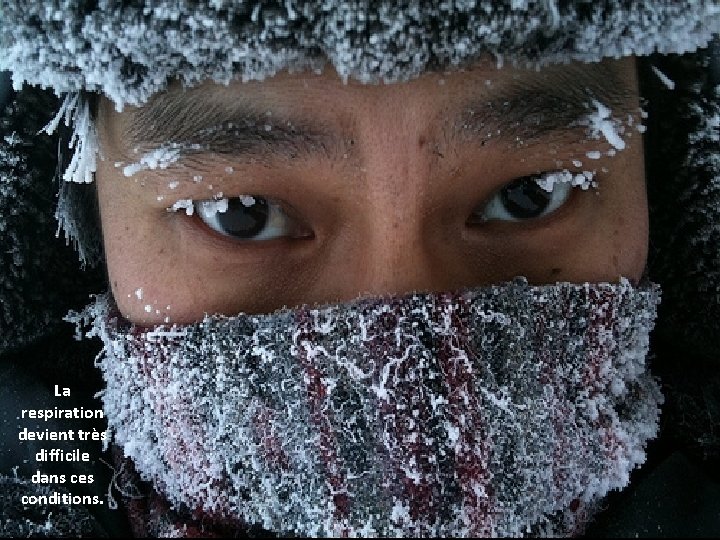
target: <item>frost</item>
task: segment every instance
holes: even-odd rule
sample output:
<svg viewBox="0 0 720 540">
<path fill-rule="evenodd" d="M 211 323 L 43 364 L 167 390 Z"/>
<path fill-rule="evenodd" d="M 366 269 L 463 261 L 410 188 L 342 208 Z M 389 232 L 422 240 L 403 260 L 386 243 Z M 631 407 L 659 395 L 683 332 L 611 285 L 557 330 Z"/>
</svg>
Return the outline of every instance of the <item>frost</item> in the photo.
<svg viewBox="0 0 720 540">
<path fill-rule="evenodd" d="M 97 157 L 99 150 L 99 143 L 88 103 L 77 94 L 68 94 L 65 98 L 61 107 L 54 118 L 43 130 L 47 134 L 54 133 L 63 117 L 66 126 L 72 126 L 73 130 L 68 146 L 73 150 L 72 158 L 63 175 L 63 180 L 69 182 L 92 183 L 97 167 Z"/>
<path fill-rule="evenodd" d="M 567 170 L 563 170 L 557 172 L 549 173 L 544 175 L 539 179 L 535 181 L 541 188 L 548 192 L 552 192 L 556 184 L 563 183 L 568 183 L 575 187 L 579 187 L 585 191 L 591 187 L 598 187 L 594 179 L 595 173 L 590 171 L 585 171 L 582 173 L 573 173 Z"/>
<path fill-rule="evenodd" d="M 343 77 L 354 77 L 363 81 L 402 80 L 421 74 L 428 65 L 460 65 L 484 53 L 500 52 L 508 62 L 536 61 L 540 64 L 576 59 L 585 60 L 655 52 L 684 52 L 705 44 L 718 27 L 718 4 L 705 2 L 689 3 L 679 10 L 674 2 L 624 3 L 614 11 L 584 4 L 592 13 L 581 24 L 572 3 L 544 2 L 530 3 L 516 0 L 500 17 L 489 2 L 453 3 L 459 15 L 452 18 L 446 3 L 428 7 L 427 14 L 413 8 L 399 13 L 391 7 L 369 11 L 362 3 L 355 5 L 290 6 L 272 11 L 257 3 L 248 15 L 244 5 L 218 1 L 206 5 L 173 6 L 161 1 L 144 16 L 132 4 L 121 10 L 107 10 L 106 2 L 76 8 L 66 1 L 59 11 L 39 2 L 5 4 L 0 22 L 1 67 L 12 70 L 16 88 L 25 80 L 53 88 L 58 94 L 70 93 L 56 119 L 73 123 L 73 159 L 65 180 L 88 182 L 95 168 L 97 141 L 85 105 L 74 99 L 74 93 L 81 90 L 105 92 L 119 108 L 128 103 L 140 104 L 176 77 L 189 86 L 209 78 L 219 81 L 260 79 L 287 68 L 334 66 Z M 273 507 L 248 508 L 258 522 L 333 533 L 334 514 L 329 515 L 327 508 L 338 509 L 322 489 L 330 489 L 326 480 L 318 489 L 322 503 L 314 500 L 296 511 L 300 517 L 292 523 Z M 259 489 L 266 489 L 267 501 L 289 501 L 313 488 L 298 481 L 297 490 L 278 494 L 279 488 L 272 483 L 273 474 L 282 477 L 282 460 L 268 461 L 271 472 L 262 478 Z M 204 443 L 213 449 L 238 433 L 231 420 L 223 417 L 218 422 L 217 438 L 189 445 L 190 455 L 197 458 Z M 406 506 L 400 497 L 377 510 L 377 518 L 361 521 L 362 528 L 371 525 L 382 532 L 396 526 L 406 532 L 399 523 L 386 524 L 387 507 Z M 311 334 L 304 339 L 317 354 L 312 358 L 324 369 L 323 358 L 342 359 L 349 353 L 330 347 L 313 347 L 317 337 Z M 199 375 L 180 360 L 172 369 L 175 397 L 184 395 L 181 374 Z M 370 323 L 361 327 L 364 336 L 357 350 L 366 352 L 376 341 L 385 347 L 385 336 L 373 333 Z M 212 482 L 203 483 L 197 499 L 178 489 L 173 497 L 218 502 Z M 253 348 L 264 361 L 282 356 L 261 334 Z M 602 478 L 589 482 L 583 497 L 590 498 L 613 485 Z M 217 386 L 240 382 L 225 376 L 219 367 L 211 366 L 200 375 L 218 375 Z M 602 413 L 603 402 L 595 397 L 585 400 L 590 420 Z M 448 436 L 465 448 L 467 431 L 459 426 L 448 428 Z M 323 464 L 306 440 L 295 448 L 309 450 L 305 463 Z M 224 462 L 216 466 L 236 483 L 245 472 L 235 472 Z M 376 375 L 359 355 L 353 359 L 356 371 Z M 211 383 L 201 380 L 207 405 L 214 405 Z M 383 404 L 391 401 L 399 392 L 391 386 L 384 387 Z M 493 528 L 492 533 L 526 532 L 507 524 Z M 278 378 L 293 383 L 297 362 Z M 632 451 L 619 468 L 627 471 L 638 458 Z M 508 313 L 506 327 L 513 328 L 523 313 Z M 129 423 L 137 420 L 137 404 L 124 411 Z M 613 347 L 627 337 L 620 329 L 617 336 L 605 337 Z M 442 26 L 442 21 L 465 20 L 464 28 Z M 127 444 L 143 450 L 143 432 Z M 307 397 L 311 376 L 304 372 L 301 387 Z M 248 477 L 252 476 L 265 461 L 250 462 Z M 473 526 L 468 512 L 459 512 L 462 525 Z M 450 351 L 464 335 L 459 329 L 448 346 Z M 260 380 L 270 397 L 279 389 Z M 546 49 L 536 47 L 532 36 L 542 36 Z M 246 21 L 241 35 L 230 21 Z M 351 515 L 346 522 L 353 531 L 361 530 Z M 184 339 L 184 334 L 160 336 L 162 340 Z M 575 48 L 558 52 L 557 44 L 567 43 Z M 133 397 L 150 400 L 165 396 L 139 396 L 135 387 Z M 479 351 L 493 350 L 490 342 L 480 343 Z M 326 58 L 311 57 L 309 51 L 324 51 Z M 261 439 L 263 443 L 276 440 L 272 432 Z M 473 483 L 472 494 L 486 493 Z M 496 334 L 489 331 L 477 334 L 488 339 Z M 616 438 L 624 446 L 634 438 Z M 609 387 L 624 390 L 616 379 Z M 609 141 L 614 132 L 599 132 Z M 331 378 L 342 387 L 343 376 Z M 186 479 L 196 479 L 191 466 Z M 414 352 L 426 350 L 412 342 Z M 312 432 L 315 442 L 321 440 L 317 430 Z M 527 59 L 537 49 L 540 58 Z M 324 425 L 336 426 L 334 417 Z M 331 486 L 340 494 L 344 486 Z M 401 519 L 413 518 L 403 511 Z M 364 478 L 361 473 L 346 478 Z"/>
<path fill-rule="evenodd" d="M 11 147 L 16 145 L 20 143 L 20 139 L 17 133 L 13 131 L 13 133 L 4 136 L 5 143 L 9 146 Z"/>
<path fill-rule="evenodd" d="M 586 153 L 586 157 L 590 159 L 596 160 L 601 159 L 602 155 L 600 151 L 595 150 L 593 151 L 589 151 Z"/>
<path fill-rule="evenodd" d="M 161 341 L 166 338 L 183 338 L 187 335 L 185 331 L 179 330 L 164 330 L 162 326 L 160 329 L 147 332 L 145 337 L 150 341 Z"/>
<path fill-rule="evenodd" d="M 521 278 L 513 283 L 452 293 L 417 294 L 388 298 L 367 298 L 339 305 L 283 310 L 268 315 L 206 316 L 200 323 L 141 328 L 117 320 L 113 304 L 103 297 L 76 319 L 94 319 L 89 335 L 101 336 L 105 348 L 98 362 L 107 386 L 100 397 L 114 438 L 142 476 L 174 504 L 220 517 L 224 523 L 254 524 L 282 535 L 319 536 L 486 536 L 517 537 L 539 528 L 551 536 L 569 534 L 609 490 L 625 487 L 631 470 L 643 462 L 646 442 L 658 432 L 659 388 L 644 365 L 659 294 L 657 287 L 633 288 L 625 279 L 616 284 L 531 286 Z M 580 512 L 567 510 L 580 501 Z"/>
<path fill-rule="evenodd" d="M 167 208 L 167 211 L 171 212 L 175 212 L 179 210 L 184 209 L 187 216 L 193 215 L 194 211 L 194 204 L 192 200 L 188 199 L 181 199 L 174 203 L 171 207 Z"/>
<path fill-rule="evenodd" d="M 222 213 L 227 212 L 229 202 L 227 198 L 223 198 L 218 200 L 203 200 L 198 203 L 200 207 L 198 210 L 205 217 L 214 216 L 217 212 Z"/>
<path fill-rule="evenodd" d="M 114 10 L 106 0 L 88 8 L 62 1 L 55 10 L 40 2 L 14 2 L 4 5 L 0 25 L 0 70 L 10 71 L 16 90 L 25 82 L 53 89 L 59 95 L 81 91 L 102 92 L 121 110 L 125 105 L 141 105 L 175 78 L 190 86 L 209 79 L 219 82 L 261 80 L 283 71 L 334 69 L 344 81 L 350 78 L 363 82 L 395 82 L 413 79 L 423 73 L 429 65 L 450 68 L 464 65 L 480 57 L 494 58 L 496 65 L 542 66 L 573 61 L 593 62 L 606 58 L 689 52 L 707 45 L 720 25 L 720 9 L 715 2 L 688 2 L 679 7 L 673 1 L 584 3 L 554 1 L 498 3 L 489 0 L 411 4 L 400 10 L 395 2 L 335 2 L 295 4 L 279 2 L 272 5 L 224 2 L 182 4 L 161 0 L 149 7 L 130 5 Z"/>
<path fill-rule="evenodd" d="M 138 163 L 127 165 L 123 168 L 123 174 L 127 177 L 131 177 L 141 171 L 146 170 L 166 169 L 171 165 L 179 160 L 181 156 L 182 146 L 176 143 L 169 143 L 151 151 L 143 155 Z"/>
<path fill-rule="evenodd" d="M 603 104 L 596 100 L 593 100 L 593 104 L 596 108 L 595 112 L 587 117 L 588 133 L 589 137 L 593 139 L 600 139 L 601 134 L 605 139 L 615 150 L 625 150 L 626 144 L 621 136 L 624 131 L 624 127 L 620 121 L 612 118 L 610 109 Z"/>
<path fill-rule="evenodd" d="M 143 292 L 142 288 L 138 288 L 134 293 L 137 299 L 140 300 L 143 298 Z"/>
<path fill-rule="evenodd" d="M 256 202 L 255 198 L 251 196 L 244 195 L 240 195 L 239 198 L 244 207 L 249 207 L 253 206 Z"/>
<path fill-rule="evenodd" d="M 668 77 L 656 67 L 652 65 L 652 70 L 666 87 L 670 90 L 675 90 L 675 82 Z"/>
</svg>

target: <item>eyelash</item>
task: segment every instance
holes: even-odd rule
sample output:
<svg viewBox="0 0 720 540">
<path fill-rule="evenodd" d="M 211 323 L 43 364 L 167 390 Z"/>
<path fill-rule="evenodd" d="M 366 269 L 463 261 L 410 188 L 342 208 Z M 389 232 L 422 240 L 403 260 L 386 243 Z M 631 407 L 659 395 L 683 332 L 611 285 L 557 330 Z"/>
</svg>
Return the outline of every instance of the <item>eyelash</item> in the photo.
<svg viewBox="0 0 720 540">
<path fill-rule="evenodd" d="M 179 200 L 166 210 L 171 211 L 185 210 L 188 215 L 196 214 L 194 221 L 214 234 L 237 243 L 251 244 L 283 239 L 288 240 L 307 239 L 313 237 L 313 231 L 303 223 L 285 203 L 258 195 L 241 195 L 236 197 L 213 200 Z M 565 170 L 544 173 L 522 177 L 506 184 L 492 195 L 484 204 L 471 214 L 465 224 L 469 227 L 480 227 L 492 222 L 535 223 L 544 220 L 566 206 L 572 195 L 572 187 L 579 186 L 583 189 L 596 185 L 593 175 L 572 173 Z M 516 212 L 526 212 L 528 216 L 512 216 L 511 204 Z M 537 209 L 522 208 L 523 203 L 542 206 Z"/>
<path fill-rule="evenodd" d="M 566 170 L 541 173 L 522 177 L 506 184 L 492 195 L 480 210 L 473 213 L 468 220 L 468 226 L 480 226 L 491 221 L 524 222 L 529 222 L 533 223 L 547 218 L 566 206 L 572 197 L 572 187 L 579 187 L 584 190 L 598 186 L 594 179 L 594 173 L 587 172 L 580 174 Z M 537 215 L 518 217 L 510 215 L 511 211 L 507 207 L 509 202 L 518 205 L 524 199 L 534 203 L 539 199 L 544 197 L 545 206 L 537 211 Z M 514 198 L 509 192 L 514 190 Z M 487 216 L 493 213 L 497 216 Z M 517 210 L 523 211 L 525 209 L 519 208 Z"/>
<path fill-rule="evenodd" d="M 218 234 L 234 241 L 248 243 L 269 241 L 283 238 L 292 239 L 304 239 L 312 236 L 312 232 L 293 217 L 294 212 L 289 211 L 283 203 L 257 195 L 240 195 L 242 196 L 214 201 L 201 200 L 193 202 L 193 208 L 199 221 L 206 227 Z M 245 214 L 239 216 L 232 210 L 245 209 Z M 222 229 L 234 228 L 234 233 Z M 273 229 L 282 229 L 281 233 L 271 231 Z M 223 217 L 228 217 L 223 224 Z M 245 238 L 238 238 L 244 234 Z"/>
</svg>

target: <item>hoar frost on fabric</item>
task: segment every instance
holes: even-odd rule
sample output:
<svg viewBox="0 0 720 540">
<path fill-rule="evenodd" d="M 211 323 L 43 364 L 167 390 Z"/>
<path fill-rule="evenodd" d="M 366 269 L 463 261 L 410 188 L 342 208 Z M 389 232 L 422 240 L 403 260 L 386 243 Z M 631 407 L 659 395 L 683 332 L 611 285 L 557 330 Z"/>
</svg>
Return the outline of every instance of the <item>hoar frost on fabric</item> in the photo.
<svg viewBox="0 0 720 540">
<path fill-rule="evenodd" d="M 646 84 L 649 117 L 645 146 L 650 150 L 646 164 L 652 229 L 648 265 L 650 278 L 663 285 L 664 294 L 655 337 L 657 350 L 662 352 L 653 365 L 653 371 L 663 379 L 666 398 L 662 426 L 662 436 L 665 441 L 676 441 L 699 459 L 720 459 L 720 385 L 718 348 L 720 344 L 720 180 L 720 44 L 717 40 L 713 47 L 689 57 L 654 57 L 652 64 L 676 84 L 671 90 L 649 68 L 646 77 L 654 86 Z M 684 360 L 677 363 L 679 353 Z"/>
<path fill-rule="evenodd" d="M 54 133 L 63 119 L 66 127 L 73 127 L 73 133 L 69 142 L 69 148 L 74 149 L 73 156 L 63 175 L 63 180 L 81 183 L 92 183 L 97 167 L 96 162 L 99 144 L 89 105 L 79 94 L 75 93 L 66 96 L 59 110 L 51 122 L 42 130 L 50 135 Z"/>
<path fill-rule="evenodd" d="M 207 3 L 158 1 L 135 3 L 107 0 L 91 3 L 39 0 L 26 2 L 3 2 L 0 20 L 0 70 L 11 70 L 16 88 L 24 82 L 54 89 L 57 94 L 82 91 L 101 91 L 121 108 L 126 104 L 139 105 L 176 78 L 189 85 L 208 79 L 218 81 L 262 79 L 286 69 L 320 69 L 329 64 L 343 77 L 368 82 L 409 80 L 430 69 L 462 65 L 482 55 L 493 55 L 498 63 L 542 65 L 575 60 L 586 61 L 654 53 L 686 53 L 706 45 L 720 26 L 720 4 L 714 0 L 680 3 L 670 0 L 647 1 L 611 0 L 600 2 L 485 0 L 462 2 L 375 1 L 339 2 L 278 1 L 261 3 L 216 1 Z"/>
<path fill-rule="evenodd" d="M 140 328 L 120 319 L 108 298 L 101 298 L 75 320 L 92 320 L 90 335 L 101 336 L 105 349 L 98 362 L 107 386 L 101 395 L 113 438 L 142 475 L 179 510 L 286 534 L 388 536 L 498 536 L 578 534 L 606 492 L 626 486 L 631 470 L 645 461 L 645 442 L 656 435 L 661 397 L 656 381 L 647 373 L 645 358 L 660 292 L 655 285 L 634 288 L 625 279 L 618 284 L 531 286 L 519 278 L 513 283 L 452 293 L 417 294 L 379 299 L 362 299 L 342 305 L 281 311 L 271 315 L 214 316 L 192 325 Z"/>
<path fill-rule="evenodd" d="M 710 80 L 710 51 L 705 51 L 696 58 L 665 58 L 660 65 L 664 73 L 677 83 L 674 89 L 663 88 L 652 96 L 650 118 L 652 124 L 646 144 L 651 146 L 653 152 L 647 161 L 649 198 L 656 231 L 649 259 L 650 274 L 654 280 L 672 283 L 665 296 L 666 314 L 663 331 L 674 342 L 716 362 L 720 336 L 712 324 L 720 312 L 720 252 L 717 245 L 720 239 L 720 104 L 720 80 Z M 720 66 L 720 59 L 714 61 Z"/>
<path fill-rule="evenodd" d="M 64 487 L 55 486 L 37 485 L 17 478 L 0 475 L 0 507 L 4 519 L 0 521 L 0 537 L 12 538 L 47 537 L 108 537 L 105 532 L 86 507 L 78 505 L 56 505 L 52 506 L 33 504 L 21 504 L 22 497 L 50 496 L 54 493 L 64 494 L 68 493 Z"/>
<path fill-rule="evenodd" d="M 81 305 L 86 301 L 88 277 L 78 275 L 77 255 L 56 237 L 57 223 L 53 220 L 52 211 L 57 190 L 56 173 L 57 140 L 39 132 L 50 119 L 58 103 L 49 93 L 28 88 L 17 94 L 13 100 L 0 109 L 0 247 L 0 353 L 25 346 L 66 326 L 61 320 L 70 305 Z M 48 278 L 48 267 L 53 269 L 53 276 Z M 93 230 L 85 230 L 87 235 L 98 232 Z"/>
</svg>

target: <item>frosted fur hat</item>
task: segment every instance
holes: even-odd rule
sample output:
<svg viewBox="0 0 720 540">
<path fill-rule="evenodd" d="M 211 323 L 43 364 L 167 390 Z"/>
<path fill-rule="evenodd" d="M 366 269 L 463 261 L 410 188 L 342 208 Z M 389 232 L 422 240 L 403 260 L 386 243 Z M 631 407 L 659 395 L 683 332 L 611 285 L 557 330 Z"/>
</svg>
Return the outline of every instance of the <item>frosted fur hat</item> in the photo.
<svg viewBox="0 0 720 540">
<path fill-rule="evenodd" d="M 585 1 L 329 2 L 133 2 L 0 1 L 0 71 L 8 72 L 16 94 L 5 98 L 0 115 L 0 258 L 0 353 L 33 343 L 54 331 L 73 300 L 86 297 L 87 286 L 63 242 L 52 239 L 56 226 L 50 218 L 56 190 L 53 178 L 62 178 L 58 219 L 68 238 L 73 239 L 83 262 L 103 261 L 96 227 L 82 198 L 94 193 L 74 184 L 92 181 L 97 149 L 87 93 L 105 94 L 118 107 L 141 104 L 176 78 L 189 86 L 202 81 L 259 80 L 283 70 L 321 69 L 329 65 L 342 76 L 368 83 L 405 81 L 429 70 L 453 69 L 488 54 L 500 65 L 539 66 L 576 60 L 588 62 L 631 55 L 641 56 L 642 93 L 648 100 L 647 164 L 653 229 L 649 273 L 665 290 L 659 326 L 678 343 L 692 344 L 693 355 L 713 359 L 720 345 L 720 332 L 712 326 L 720 317 L 720 260 L 718 220 L 720 203 L 720 98 L 716 89 L 720 78 L 716 50 L 708 46 L 720 29 L 720 1 L 679 2 L 668 0 L 637 2 L 626 0 Z M 45 125 L 53 135 L 37 134 Z M 652 68 L 658 68 L 667 78 L 662 80 Z"/>
<path fill-rule="evenodd" d="M 680 3 L 668 0 L 642 2 L 611 0 L 600 2 L 553 0 L 529 1 L 383 1 L 321 2 L 292 1 L 254 2 L 217 0 L 205 3 L 189 2 L 126 2 L 103 0 L 96 2 L 3 2 L 0 45 L 3 50 L 0 69 L 10 69 L 16 90 L 25 82 L 51 88 L 58 94 L 82 91 L 100 91 L 121 107 L 127 103 L 137 105 L 178 77 L 188 85 L 207 79 L 218 81 L 262 79 L 285 69 L 321 68 L 330 63 L 341 76 L 367 82 L 408 80 L 430 69 L 443 69 L 472 61 L 482 54 L 492 54 L 500 62 L 545 64 L 575 60 L 596 61 L 607 57 L 690 52 L 707 44 L 720 24 L 720 6 L 710 1 Z"/>
</svg>

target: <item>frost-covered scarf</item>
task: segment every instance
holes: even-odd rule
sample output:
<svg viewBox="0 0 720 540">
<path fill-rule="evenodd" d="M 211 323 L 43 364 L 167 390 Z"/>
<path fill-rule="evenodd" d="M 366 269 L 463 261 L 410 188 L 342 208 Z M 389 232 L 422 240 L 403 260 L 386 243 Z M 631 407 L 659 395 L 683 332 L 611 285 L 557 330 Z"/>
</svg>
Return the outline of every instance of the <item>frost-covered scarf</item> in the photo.
<svg viewBox="0 0 720 540">
<path fill-rule="evenodd" d="M 522 279 L 508 284 L 453 293 L 418 294 L 380 299 L 362 299 L 342 305 L 281 311 L 271 315 L 212 316 L 195 325 L 148 328 L 135 327 L 118 317 L 108 299 L 102 299 L 85 314 L 94 316 L 94 331 L 106 344 L 99 364 L 108 387 L 101 394 L 113 438 L 144 480 L 150 481 L 174 514 L 154 521 L 167 527 L 149 534 L 180 534 L 213 525 L 258 526 L 281 534 L 391 536 L 506 536 L 577 534 L 607 491 L 624 487 L 632 469 L 644 461 L 645 442 L 656 435 L 661 398 L 656 381 L 646 372 L 645 359 L 660 292 L 654 285 L 635 288 L 623 280 L 619 284 L 530 286 Z M 202 520 L 186 530 L 187 516 Z"/>
</svg>

